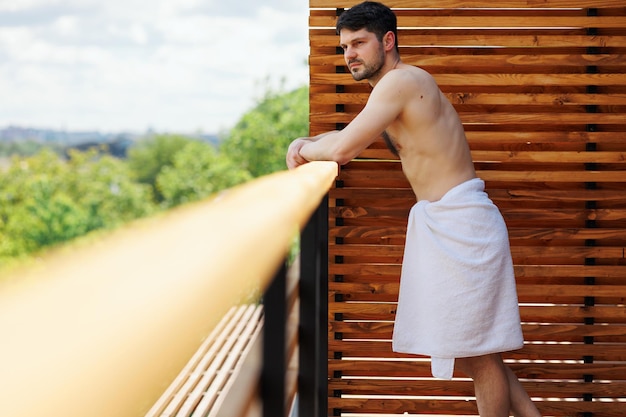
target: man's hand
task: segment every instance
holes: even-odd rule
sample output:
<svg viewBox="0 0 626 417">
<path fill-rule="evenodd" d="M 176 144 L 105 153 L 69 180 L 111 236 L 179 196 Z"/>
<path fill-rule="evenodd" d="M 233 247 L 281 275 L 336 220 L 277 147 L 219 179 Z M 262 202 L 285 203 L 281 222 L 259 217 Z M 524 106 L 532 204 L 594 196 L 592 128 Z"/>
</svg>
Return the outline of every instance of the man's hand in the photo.
<svg viewBox="0 0 626 417">
<path fill-rule="evenodd" d="M 308 162 L 307 160 L 300 155 L 300 149 L 307 143 L 311 141 L 307 138 L 298 138 L 293 141 L 290 145 L 287 152 L 286 158 L 286 162 L 288 169 L 293 169 Z"/>
</svg>

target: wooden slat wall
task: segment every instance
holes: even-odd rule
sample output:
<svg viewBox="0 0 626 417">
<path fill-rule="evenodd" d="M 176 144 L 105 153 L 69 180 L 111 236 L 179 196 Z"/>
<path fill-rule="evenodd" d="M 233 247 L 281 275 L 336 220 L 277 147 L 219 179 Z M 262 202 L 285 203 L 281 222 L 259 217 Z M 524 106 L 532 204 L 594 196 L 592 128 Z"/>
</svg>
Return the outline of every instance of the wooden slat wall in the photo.
<svg viewBox="0 0 626 417">
<path fill-rule="evenodd" d="M 621 417 L 626 414 L 626 6 L 623 0 L 473 0 L 390 0 L 385 3 L 396 10 L 399 22 L 399 39 L 403 60 L 431 72 L 461 115 L 479 175 L 486 181 L 488 194 L 500 208 L 509 227 L 526 347 L 504 356 L 545 416 Z M 391 339 L 408 209 L 416 202 L 397 161 L 380 140 L 343 168 L 331 194 L 329 326 L 329 415 L 408 414 L 477 415 L 471 382 L 462 378 L 446 381 L 431 379 L 429 359 L 392 353 Z M 339 9 L 351 7 L 354 1 L 310 0 L 310 123 L 312 135 L 346 125 L 364 105 L 370 90 L 365 82 L 355 83 L 345 68 L 334 27 Z"/>
</svg>

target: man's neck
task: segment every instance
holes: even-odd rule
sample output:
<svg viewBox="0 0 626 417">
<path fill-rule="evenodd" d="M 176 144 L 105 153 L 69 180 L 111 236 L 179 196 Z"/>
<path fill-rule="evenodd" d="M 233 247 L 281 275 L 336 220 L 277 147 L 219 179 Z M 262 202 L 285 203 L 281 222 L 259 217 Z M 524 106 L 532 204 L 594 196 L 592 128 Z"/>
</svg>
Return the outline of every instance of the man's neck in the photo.
<svg viewBox="0 0 626 417">
<path fill-rule="evenodd" d="M 377 74 L 375 78 L 368 79 L 368 83 L 373 87 L 375 86 L 381 78 L 390 71 L 396 69 L 402 62 L 400 56 L 397 54 L 388 54 L 384 65 L 382 69 Z"/>
</svg>

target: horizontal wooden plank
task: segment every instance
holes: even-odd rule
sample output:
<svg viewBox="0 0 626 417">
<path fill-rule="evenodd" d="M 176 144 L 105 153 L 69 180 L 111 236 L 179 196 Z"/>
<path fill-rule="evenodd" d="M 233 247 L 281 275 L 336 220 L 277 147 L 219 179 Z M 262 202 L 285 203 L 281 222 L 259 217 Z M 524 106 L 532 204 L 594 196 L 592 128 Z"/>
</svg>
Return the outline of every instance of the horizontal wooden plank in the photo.
<svg viewBox="0 0 626 417">
<path fill-rule="evenodd" d="M 349 207 L 341 206 L 339 207 L 331 207 L 330 210 L 331 214 L 336 218 L 354 218 L 369 217 L 377 219 L 391 218 L 393 219 L 402 218 L 406 218 L 409 212 L 409 207 L 367 207 L 361 206 L 355 207 L 353 206 Z M 379 249 L 383 250 L 385 249 L 381 248 Z"/>
<path fill-rule="evenodd" d="M 622 362 L 626 361 L 626 347 L 624 344 L 608 343 L 577 343 L 570 341 L 559 343 L 540 341 L 534 341 L 532 342 L 527 342 L 522 349 L 516 351 L 503 354 L 503 357 L 510 363 L 531 363 L 534 361 L 538 361 L 542 362 L 547 361 L 577 361 L 616 362 Z"/>
<path fill-rule="evenodd" d="M 587 258 L 602 259 L 624 259 L 625 250 L 625 246 L 607 247 L 601 247 L 583 246 L 579 247 L 561 246 L 518 246 L 513 245 L 510 249 L 515 263 L 530 263 L 528 259 L 555 258 L 553 257 L 564 258 L 568 258 L 574 260 L 578 260 Z"/>
<path fill-rule="evenodd" d="M 474 150 L 471 157 L 476 161 L 520 162 L 526 164 L 551 162 L 549 163 L 616 163 L 623 164 L 626 168 L 626 152 L 559 152 L 543 151 L 539 152 L 509 151 L 484 151 Z M 626 182 L 626 172 L 622 172 L 621 182 Z M 603 175 L 608 172 L 602 172 Z M 565 173 L 570 175 L 573 173 Z"/>
<path fill-rule="evenodd" d="M 513 240 L 516 239 L 533 239 L 551 241 L 561 239 L 584 241 L 591 239 L 595 240 L 610 239 L 626 239 L 626 229 L 620 228 L 613 229 L 609 228 L 543 228 L 518 227 L 514 228 L 509 228 L 509 238 Z M 406 227 L 356 226 L 338 226 L 332 228 L 329 234 L 330 237 L 350 237 L 363 236 L 363 237 L 403 236 L 406 234 Z"/>
<path fill-rule="evenodd" d="M 485 19 L 483 10 L 476 10 L 474 16 L 459 16 L 452 14 L 444 16 L 428 15 L 421 11 L 402 13 L 397 13 L 398 27 L 459 28 L 553 28 L 578 27 L 583 28 L 621 28 L 626 27 L 626 17 L 620 16 L 564 16 L 554 15 L 546 16 L 534 15 L 531 20 L 528 16 L 519 16 L 511 15 L 511 10 L 503 10 L 497 14 L 498 10 L 489 15 L 489 19 Z M 335 27 L 337 19 L 335 15 L 325 16 L 312 15 L 309 20 L 309 25 L 313 27 Z"/>
<path fill-rule="evenodd" d="M 385 3 L 389 8 L 430 8 L 434 7 L 441 8 L 494 8 L 494 3 L 490 0 L 438 0 L 435 7 L 432 1 L 426 0 L 386 0 Z M 588 8 L 590 3 L 589 0 L 544 0 L 540 1 L 534 0 L 499 0 L 496 7 L 507 8 L 524 8 L 528 7 L 537 8 Z M 309 8 L 350 8 L 356 3 L 352 0 L 309 0 Z M 593 0 L 593 8 L 619 7 L 623 6 L 623 0 Z"/>
<path fill-rule="evenodd" d="M 626 105 L 626 94 L 573 94 L 569 93 L 557 94 L 548 94 L 528 93 L 524 94 L 500 93 L 446 93 L 447 98 L 460 109 L 459 105 L 518 105 L 562 107 L 588 105 Z M 311 96 L 310 104 L 353 104 L 364 105 L 369 97 L 369 93 L 328 93 L 326 94 L 315 94 Z"/>
<path fill-rule="evenodd" d="M 607 323 L 620 324 L 626 324 L 626 310 L 623 306 L 611 305 L 594 306 L 574 305 L 523 305 L 519 307 L 522 322 L 555 323 L 582 323 L 586 320 L 593 319 L 595 324 Z M 329 317 L 340 314 L 343 320 L 363 320 L 394 321 L 397 303 L 376 303 L 340 302 L 329 304 Z"/>
<path fill-rule="evenodd" d="M 565 297 L 576 297 L 582 301 L 586 297 L 619 297 L 626 301 L 626 285 L 564 285 L 518 284 L 517 288 L 518 296 L 525 299 L 537 299 Z M 382 303 L 385 299 L 396 302 L 399 286 L 399 280 L 392 282 L 369 282 L 365 283 L 341 282 L 329 282 L 329 288 L 331 292 L 344 294 L 349 301 L 359 294 L 365 294 L 369 296 L 384 295 L 390 296 L 379 298 Z M 516 276 L 524 278 L 524 273 L 518 274 L 519 271 L 529 272 L 529 270 L 547 272 L 544 274 L 536 273 L 532 276 L 558 276 L 564 272 L 547 273 L 552 270 L 563 271 L 571 271 L 580 270 L 579 275 L 574 276 L 590 277 L 598 275 L 591 272 L 598 269 L 626 273 L 626 267 L 571 266 L 539 266 L 515 265 Z M 399 277 L 400 265 L 364 265 L 342 264 L 330 264 L 329 273 L 340 275 L 357 274 L 373 276 L 380 275 L 394 275 Z"/>
<path fill-rule="evenodd" d="M 440 414 L 453 415 L 451 414 L 475 415 L 476 411 L 476 407 L 473 401 L 466 401 L 458 399 L 455 401 L 446 401 L 442 400 L 434 401 L 428 398 L 416 399 L 411 398 L 403 399 L 378 399 L 356 398 L 337 398 L 329 397 L 328 403 L 329 409 L 328 415 L 333 415 L 333 412 L 350 413 L 349 416 L 358 416 L 360 415 L 369 416 L 373 414 L 385 413 L 387 415 L 402 415 L 405 413 L 419 413 Z"/>
<path fill-rule="evenodd" d="M 626 219 L 626 209 L 554 209 L 556 208 L 547 209 L 517 208 L 509 208 L 501 210 L 507 222 L 526 222 L 530 221 L 534 223 L 548 220 L 552 221 L 552 225 L 558 225 L 560 221 L 567 220 L 572 220 L 577 221 L 584 220 L 590 220 L 602 222 L 622 221 Z M 572 250 L 578 250 L 573 247 Z"/>
<path fill-rule="evenodd" d="M 429 396 L 441 396 L 445 395 L 454 396 L 474 396 L 473 383 L 470 381 L 451 381 L 435 380 L 425 381 L 422 379 L 393 379 L 389 380 L 374 378 L 365 380 L 359 379 L 341 378 L 329 378 L 329 389 L 334 391 L 337 390 L 341 392 L 341 395 L 381 395 L 404 396 L 408 395 L 424 397 Z M 429 362 L 424 364 L 416 365 L 425 368 L 430 366 Z"/>
<path fill-rule="evenodd" d="M 357 416 L 361 413 L 368 416 L 375 413 L 395 414 L 414 413 L 422 416 L 422 413 L 452 415 L 476 415 L 477 411 L 475 403 L 466 399 L 439 399 L 435 400 L 428 398 L 386 399 L 350 398 L 342 398 L 328 397 L 329 414 L 335 410 Z M 623 403 L 619 402 L 565 401 L 536 401 L 537 408 L 543 415 L 558 416 L 583 415 L 585 413 L 605 417 L 623 417 Z"/>
<path fill-rule="evenodd" d="M 547 297 L 552 296 L 556 297 L 563 296 L 577 296 L 582 298 L 587 297 L 605 297 L 620 296 L 626 300 L 626 286 L 620 285 L 540 285 L 534 284 L 532 285 L 518 285 L 517 289 L 519 297 L 527 297 L 538 296 Z M 626 267 L 622 267 L 622 272 L 626 272 Z M 580 269 L 587 269 L 579 266 Z"/>
<path fill-rule="evenodd" d="M 548 111 L 542 112 L 517 113 L 501 112 L 464 112 L 460 111 L 459 115 L 463 124 L 486 125 L 498 124 L 502 126 L 509 125 L 534 125 L 541 124 L 545 126 L 556 125 L 577 125 L 582 127 L 588 124 L 619 124 L 626 118 L 626 114 L 614 113 L 552 113 Z M 334 113 L 310 114 L 311 122 L 324 123 L 350 123 L 357 113 L 333 112 Z"/>
<path fill-rule="evenodd" d="M 539 341 L 544 342 L 548 341 L 559 342 L 583 342 L 588 338 L 593 338 L 593 340 L 602 343 L 619 343 L 626 346 L 626 326 L 618 324 L 602 325 L 587 325 L 543 324 L 539 325 L 523 324 L 524 339 L 528 341 Z"/>
<path fill-rule="evenodd" d="M 597 364 L 593 363 L 585 364 L 560 362 L 562 363 L 509 363 L 510 367 L 521 377 L 536 378 L 569 378 L 582 380 L 584 375 L 593 375 L 595 379 L 614 379 L 621 380 L 626 371 L 626 364 Z M 425 362 L 419 359 L 393 360 L 369 360 L 329 359 L 328 363 L 330 375 L 335 371 L 341 372 L 343 377 L 354 376 L 362 376 L 375 377 L 379 376 L 400 377 L 416 377 L 416 366 Z"/>
<path fill-rule="evenodd" d="M 395 310 L 390 304 L 397 302 L 398 298 L 397 293 L 390 292 L 373 294 L 361 293 L 337 293 L 331 292 L 332 297 L 340 297 L 341 300 L 353 304 L 350 308 L 360 316 L 367 316 L 373 319 L 380 319 L 378 312 L 380 310 Z M 551 304 L 578 305 L 583 304 L 586 300 L 591 299 L 595 302 L 605 305 L 624 304 L 626 297 L 622 294 L 617 293 L 604 296 L 588 296 L 564 293 L 550 294 L 528 294 L 523 292 L 518 295 L 519 302 L 523 304 Z M 345 280 L 355 281 L 359 279 L 397 281 L 400 279 L 400 275 L 372 275 L 362 274 L 346 275 L 340 274 Z M 538 285 L 535 282 L 521 285 Z"/>
<path fill-rule="evenodd" d="M 597 132 L 575 131 L 522 131 L 500 132 L 478 131 L 467 131 L 466 135 L 471 145 L 477 145 L 495 142 L 499 142 L 505 144 L 520 144 L 531 145 L 539 143 L 543 143 L 554 144 L 557 148 L 559 144 L 576 143 L 611 143 L 624 144 L 624 132 Z"/>
<path fill-rule="evenodd" d="M 614 362 L 626 360 L 626 345 L 611 343 L 577 343 L 569 341 L 560 343 L 543 341 L 527 341 L 522 349 L 501 354 L 507 363 L 532 363 L 536 361 L 542 363 L 548 361 L 566 361 L 570 363 L 579 363 L 584 362 L 585 358 L 598 362 Z M 328 360 L 340 355 L 344 358 L 367 358 L 371 359 L 380 358 L 425 358 L 425 356 L 399 353 L 393 352 L 391 340 L 344 340 L 331 338 L 328 342 L 329 355 Z"/>
<path fill-rule="evenodd" d="M 394 206 L 398 204 L 398 200 L 405 200 L 414 201 L 416 197 L 410 188 L 386 189 L 375 189 L 353 188 L 348 189 L 340 188 L 335 188 L 330 191 L 331 198 L 340 199 L 372 199 L 380 201 L 380 207 Z M 390 201 L 390 204 L 385 204 L 385 200 Z"/>
<path fill-rule="evenodd" d="M 516 278 L 531 277 L 557 277 L 561 276 L 568 277 L 602 277 L 606 278 L 626 276 L 626 266 L 613 266 L 575 265 L 571 266 L 565 265 L 514 265 Z M 605 288 L 606 294 L 617 294 L 626 295 L 626 287 L 612 289 Z M 531 287 L 535 289 L 535 293 L 542 293 L 549 288 L 535 285 Z M 528 287 L 525 293 L 530 294 L 530 287 Z M 596 292 L 588 295 L 600 295 Z M 574 291 L 574 287 L 566 291 Z M 598 288 L 593 291 L 599 291 Z"/>
<path fill-rule="evenodd" d="M 501 190 L 493 185 L 487 188 L 488 193 L 492 199 L 513 199 L 519 201 L 525 200 L 558 201 L 612 201 L 621 202 L 626 201 L 626 196 L 611 190 L 596 189 L 578 190 L 573 194 L 571 189 L 561 191 L 552 189 L 538 190 L 528 188 L 524 190 L 522 182 L 505 190 Z M 346 200 L 360 200 L 360 204 L 365 204 L 369 201 L 376 201 L 379 207 L 385 207 L 396 206 L 400 203 L 413 205 L 415 201 L 415 195 L 411 189 L 400 188 L 394 189 L 336 188 L 330 191 L 330 198 Z M 498 181 L 497 174 L 489 175 L 489 171 L 478 171 L 478 176 L 482 178 L 489 176 L 488 181 L 493 182 Z"/>
<path fill-rule="evenodd" d="M 618 154 L 623 152 L 622 146 L 626 132 L 589 132 L 568 130 L 564 131 L 534 131 L 528 129 L 524 131 L 514 130 L 496 132 L 476 130 L 466 130 L 466 136 L 471 149 L 475 151 L 530 152 L 587 152 L 586 144 L 591 143 L 595 146 L 605 144 L 614 144 L 619 146 L 619 150 L 611 151 Z M 360 161 L 364 166 L 364 170 L 381 171 L 389 169 L 379 161 L 375 162 L 377 166 L 367 166 L 364 161 Z M 386 147 L 381 136 L 370 147 L 379 152 Z M 390 153 L 387 153 L 388 159 L 399 162 L 399 159 Z M 352 166 L 343 166 L 342 173 Z M 398 167 L 393 170 L 400 170 L 399 163 Z M 559 162 L 555 160 L 550 162 Z"/>
<path fill-rule="evenodd" d="M 498 144 L 478 143 L 470 143 L 474 161 L 478 170 L 496 163 L 500 164 L 496 170 L 504 172 L 512 171 L 513 163 L 517 168 L 517 174 L 510 172 L 509 175 L 516 175 L 525 170 L 532 170 L 528 174 L 528 180 L 545 181 L 571 182 L 577 176 L 571 177 L 568 172 L 579 172 L 578 176 L 585 176 L 582 171 L 593 172 L 582 164 L 616 164 L 611 166 L 607 165 L 593 171 L 600 173 L 598 177 L 606 177 L 607 182 L 624 182 L 623 168 L 626 164 L 621 158 L 621 150 L 597 155 L 597 159 L 594 153 L 583 150 L 584 144 L 573 145 L 563 144 L 559 147 L 540 143 L 530 144 L 506 145 L 504 141 Z M 379 143 L 375 142 L 355 157 L 359 160 L 400 161 L 398 157 L 392 154 L 386 147 L 382 148 Z M 563 154 L 563 158 L 550 159 L 550 152 L 555 156 L 559 153 Z M 542 177 L 550 172 L 558 172 L 555 177 Z M 528 152 L 524 151 L 525 147 L 530 148 L 540 148 Z M 525 127 L 510 124 L 509 129 Z M 500 132 L 501 137 L 506 137 L 509 132 Z M 569 145 L 578 149 L 568 149 Z M 555 152 L 561 146 L 562 151 Z M 619 176 L 620 168 L 623 175 Z M 582 179 L 583 183 L 590 180 Z M 512 165 L 505 165 L 501 163 L 509 163 Z M 591 180 L 595 182 L 604 180 Z M 537 133 L 538 138 L 542 134 Z M 382 179 L 375 181 L 380 183 Z M 526 168 L 522 163 L 527 164 Z"/>
<path fill-rule="evenodd" d="M 547 54 L 563 53 L 563 51 L 555 51 L 554 48 L 587 48 L 591 47 L 602 48 L 608 47 L 615 48 L 623 48 L 626 43 L 626 37 L 617 35 L 602 35 L 592 36 L 571 34 L 567 36 L 542 34 L 538 35 L 530 31 L 503 36 L 499 31 L 485 29 L 477 30 L 467 29 L 461 32 L 457 30 L 438 30 L 436 34 L 432 29 L 422 31 L 428 33 L 413 34 L 420 31 L 413 30 L 406 33 L 400 30 L 398 36 L 400 44 L 400 52 L 406 54 L 416 53 L 411 46 L 450 47 L 471 49 L 480 48 L 534 48 L 538 55 Z M 320 48 L 336 48 L 339 43 L 337 34 L 323 34 L 323 31 L 311 30 L 309 35 L 312 45 L 311 56 L 328 55 L 320 52 Z M 585 50 L 577 49 L 575 55 L 580 55 Z M 504 54 L 512 51 L 495 51 Z M 311 72 L 315 72 L 315 67 L 311 66 Z"/>
<path fill-rule="evenodd" d="M 400 267 L 395 265 L 376 266 L 370 265 L 331 265 L 329 267 L 329 274 L 342 276 L 347 282 L 330 282 L 329 287 L 333 298 L 341 294 L 341 300 L 348 302 L 379 303 L 390 303 L 397 302 L 400 274 Z M 518 283 L 517 290 L 519 302 L 525 304 L 533 303 L 552 304 L 556 303 L 561 304 L 583 304 L 586 299 L 593 298 L 597 304 L 626 304 L 626 286 L 619 282 L 613 285 L 582 285 L 582 283 L 574 285 L 568 284 L 543 284 L 537 283 L 563 275 L 550 271 L 543 275 L 533 275 L 533 277 L 541 278 L 527 282 L 524 276 L 516 275 Z M 535 266 L 541 268 L 557 270 L 562 269 L 577 269 L 587 270 L 585 266 Z M 366 280 L 372 283 L 350 282 L 358 279 L 362 281 Z M 529 267 L 516 265 L 515 270 Z"/>
<path fill-rule="evenodd" d="M 509 124 L 520 125 L 541 123 L 545 126 L 553 125 L 568 124 L 582 125 L 587 124 L 614 124 L 619 125 L 625 120 L 626 114 L 614 113 L 580 113 L 536 112 L 520 113 L 500 112 L 494 111 L 493 113 L 477 112 L 468 112 L 460 111 L 459 115 L 463 123 L 468 124 L 480 125 L 485 124 L 497 124 L 504 125 Z"/>
<path fill-rule="evenodd" d="M 339 275 L 347 275 L 376 276 L 399 276 L 400 270 L 400 265 L 388 264 L 329 264 L 329 273 Z M 362 292 L 362 294 L 397 294 L 397 287 L 393 290 L 387 289 L 381 288 L 370 288 Z M 344 289 L 343 293 L 349 293 L 350 296 L 360 293 L 355 291 L 347 291 Z M 331 285 L 331 289 L 336 289 L 336 285 Z M 368 287 L 371 287 L 367 284 L 362 284 Z"/>
<path fill-rule="evenodd" d="M 626 114 L 616 113 L 567 113 L 551 112 L 547 110 L 541 112 L 537 111 L 522 113 L 499 112 L 493 108 L 490 112 L 462 111 L 458 112 L 462 122 L 465 124 L 482 125 L 491 125 L 496 124 L 503 125 L 534 125 L 541 124 L 545 126 L 556 125 L 577 125 L 583 128 L 588 124 L 614 124 L 618 125 L 626 118 Z M 317 122 L 348 123 L 356 116 L 357 112 L 352 113 L 342 112 L 331 112 L 333 113 L 311 114 L 311 122 Z"/>
<path fill-rule="evenodd" d="M 347 302 L 329 302 L 329 317 L 333 320 L 366 320 L 389 321 L 394 321 L 397 308 L 397 302 L 381 303 L 369 303 Z M 341 319 L 334 318 L 338 314 L 340 314 Z"/>
<path fill-rule="evenodd" d="M 485 17 L 498 16 L 524 16 L 528 17 L 541 16 L 545 17 L 550 16 L 560 16 L 575 17 L 586 16 L 590 17 L 611 16 L 619 16 L 624 14 L 621 8 L 605 8 L 597 13 L 587 13 L 585 9 L 577 8 L 535 8 L 531 7 L 515 8 L 494 7 L 484 8 L 474 8 L 468 7 L 458 8 L 449 8 L 433 7 L 428 7 L 420 8 L 413 6 L 398 8 L 392 8 L 397 18 L 405 19 L 416 16 L 475 16 L 478 14 Z M 338 16 L 343 10 L 331 9 L 323 10 L 310 10 L 310 16 Z M 398 24 L 401 27 L 406 26 Z"/>
<path fill-rule="evenodd" d="M 596 222 L 595 226 L 599 228 L 624 228 L 626 210 L 609 208 L 605 209 L 585 209 L 577 207 L 579 203 L 575 202 L 568 205 L 553 205 L 549 200 L 543 201 L 535 207 L 531 207 L 532 199 L 513 199 L 505 200 L 493 194 L 505 193 L 505 190 L 493 189 L 488 189 L 488 193 L 492 200 L 496 201 L 509 227 L 529 227 L 529 221 L 531 226 L 538 229 L 552 227 L 557 227 L 562 229 L 575 228 L 584 228 L 586 220 Z M 348 213 L 345 217 L 341 215 L 333 215 L 332 219 L 339 219 L 345 226 L 376 226 L 378 221 L 378 227 L 405 227 L 410 207 L 416 202 L 413 200 L 396 200 L 397 206 L 395 210 L 389 206 L 381 207 L 369 206 L 379 204 L 377 200 L 367 201 L 362 200 L 336 209 Z M 384 217 L 376 218 L 376 213 L 393 213 L 398 212 L 398 217 Z M 566 246 L 561 243 L 543 241 L 542 246 Z M 612 243 L 598 243 L 598 246 L 623 245 Z M 571 242 L 570 247 L 580 246 L 580 242 Z M 550 217 L 550 212 L 554 212 L 554 218 Z M 520 203 L 526 207 L 519 209 Z M 371 216 L 364 211 L 372 212 Z M 340 199 L 339 201 L 345 202 L 348 200 Z M 587 227 L 594 227 L 590 223 Z"/>
<path fill-rule="evenodd" d="M 369 283 L 361 282 L 357 283 L 349 282 L 329 282 L 329 291 L 338 294 L 346 294 L 351 298 L 350 296 L 358 294 L 369 294 L 373 295 L 380 294 L 385 294 L 392 295 L 393 302 L 397 301 L 397 297 L 399 286 L 399 278 L 393 282 L 373 282 Z M 371 311 L 368 309 L 373 309 L 376 313 L 377 309 L 382 309 L 385 311 L 396 312 L 392 304 L 379 304 L 365 305 L 368 303 L 354 303 L 351 309 L 359 309 L 362 311 Z M 397 267 L 393 270 L 400 271 Z"/>
<path fill-rule="evenodd" d="M 492 87 L 515 86 L 521 86 L 525 87 L 532 86 L 621 86 L 626 85 L 626 79 L 623 74 L 608 74 L 604 73 L 590 74 L 523 74 L 513 73 L 487 74 L 478 73 L 474 74 L 439 74 L 433 75 L 440 86 L 487 86 Z M 312 73 L 310 79 L 311 84 L 344 85 L 355 84 L 350 74 L 328 74 Z"/>
<path fill-rule="evenodd" d="M 507 200 L 518 202 L 531 202 L 536 201 L 547 202 L 551 201 L 557 204 L 577 201 L 580 202 L 592 201 L 599 202 L 614 202 L 622 204 L 626 201 L 626 195 L 619 193 L 614 190 L 591 189 L 587 190 L 578 190 L 574 193 L 569 190 L 560 190 L 548 189 L 542 190 L 522 189 L 520 184 L 516 184 L 507 189 L 498 189 L 492 186 L 488 189 L 488 193 L 492 200 L 498 200 L 497 205 Z M 483 178 L 489 176 L 486 171 L 479 171 L 479 176 Z M 492 175 L 489 181 L 497 181 L 497 176 Z M 557 209 L 561 207 L 555 206 L 553 208 Z"/>
<path fill-rule="evenodd" d="M 626 345 L 626 325 L 618 324 L 589 325 L 579 324 L 522 324 L 524 339 L 528 341 L 573 342 L 583 343 L 587 338 L 591 338 L 600 343 L 618 343 Z M 363 321 L 329 321 L 329 332 L 339 333 L 343 339 L 391 339 L 393 331 L 393 323 L 389 322 Z"/>
<path fill-rule="evenodd" d="M 554 228 L 544 228 L 521 227 L 517 228 L 509 228 L 509 237 L 512 239 L 529 239 L 550 240 L 567 239 L 568 241 L 577 240 L 586 240 L 591 239 L 595 240 L 610 239 L 626 239 L 626 229 L 594 228 L 570 228 L 566 229 Z"/>
<path fill-rule="evenodd" d="M 473 382 L 461 380 L 446 381 L 434 379 L 426 381 L 422 379 L 383 379 L 373 378 L 369 379 L 329 378 L 329 387 L 330 391 L 339 391 L 341 395 L 380 395 L 425 397 L 430 396 L 461 396 L 474 397 Z M 577 398 L 582 399 L 584 395 L 592 394 L 594 398 L 620 397 L 626 389 L 626 382 L 620 381 L 610 382 L 595 382 L 573 381 L 567 385 L 557 381 L 521 381 L 522 385 L 531 397 L 535 397 L 568 399 Z"/>
<path fill-rule="evenodd" d="M 522 72 L 526 68 L 534 68 L 546 67 L 570 71 L 575 68 L 590 66 L 600 68 L 607 66 L 614 68 L 624 68 L 626 64 L 626 56 L 619 54 L 571 54 L 535 51 L 537 54 L 519 54 L 515 55 L 509 54 L 469 55 L 459 54 L 447 55 L 417 54 L 414 50 L 402 55 L 402 62 L 438 72 L 469 72 L 466 70 L 474 68 L 489 69 L 504 67 L 511 72 Z M 346 66 L 343 54 L 323 54 L 321 55 L 312 55 L 309 61 L 313 72 L 324 72 L 319 70 L 326 69 L 330 72 L 335 72 L 337 66 L 342 67 Z M 335 34 L 331 39 L 326 39 L 324 43 L 329 43 L 329 46 L 335 46 L 339 39 Z"/>
<path fill-rule="evenodd" d="M 507 223 L 513 223 L 518 227 L 527 226 L 527 222 L 532 222 L 534 226 L 540 228 L 545 227 L 544 222 L 548 222 L 553 227 L 565 224 L 581 224 L 588 220 L 610 224 L 610 222 L 619 222 L 619 224 L 626 220 L 626 209 L 558 209 L 554 208 L 546 209 L 523 208 L 515 207 L 511 208 L 501 209 Z M 352 206 L 330 207 L 333 218 L 352 219 L 364 218 L 378 221 L 382 219 L 407 219 L 410 207 L 407 203 L 407 206 L 387 207 L 363 206 Z M 589 250 L 612 251 L 612 248 L 594 247 L 578 248 L 573 245 L 568 248 L 563 248 L 564 252 L 570 250 L 580 255 L 587 254 Z M 548 250 L 556 251 L 561 250 L 556 247 Z M 534 253 L 526 252 L 527 255 L 537 255 Z M 525 254 L 519 253 L 520 257 Z M 381 251 L 386 250 L 381 247 Z"/>
<path fill-rule="evenodd" d="M 419 7 L 411 6 L 400 8 L 393 8 L 395 14 L 399 20 L 406 19 L 417 16 L 430 17 L 452 16 L 450 17 L 473 16 L 479 15 L 485 17 L 505 16 L 512 17 L 526 17 L 531 18 L 536 16 L 547 17 L 559 16 L 564 17 L 589 17 L 593 18 L 611 16 L 621 16 L 625 14 L 623 8 L 619 7 L 607 7 L 600 10 L 596 8 L 595 13 L 588 13 L 586 8 L 565 8 L 551 7 L 547 8 L 525 7 L 517 8 L 495 7 L 483 7 L 479 8 L 471 7 L 460 7 L 450 8 L 434 7 L 431 3 L 431 7 Z M 337 11 L 330 8 L 325 10 L 310 10 L 310 16 L 334 16 L 338 15 Z M 404 25 L 399 22 L 398 27 L 410 26 L 409 27 L 416 25 Z M 562 27 L 564 26 L 550 25 L 548 27 Z M 587 8 L 592 7 L 587 3 Z"/>
</svg>

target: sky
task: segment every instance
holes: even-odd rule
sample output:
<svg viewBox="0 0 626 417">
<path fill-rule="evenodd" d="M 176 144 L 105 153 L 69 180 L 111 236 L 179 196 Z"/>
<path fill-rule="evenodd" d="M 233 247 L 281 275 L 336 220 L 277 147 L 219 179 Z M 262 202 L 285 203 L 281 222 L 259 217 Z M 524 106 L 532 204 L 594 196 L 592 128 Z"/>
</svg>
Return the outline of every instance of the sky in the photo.
<svg viewBox="0 0 626 417">
<path fill-rule="evenodd" d="M 232 127 L 244 113 L 251 109 L 267 88 L 291 90 L 308 83 L 308 0 L 0 0 L 0 127 L 14 126 L 78 131 L 97 130 L 104 132 L 144 132 L 149 129 L 170 133 L 219 133 Z"/>
</svg>

